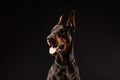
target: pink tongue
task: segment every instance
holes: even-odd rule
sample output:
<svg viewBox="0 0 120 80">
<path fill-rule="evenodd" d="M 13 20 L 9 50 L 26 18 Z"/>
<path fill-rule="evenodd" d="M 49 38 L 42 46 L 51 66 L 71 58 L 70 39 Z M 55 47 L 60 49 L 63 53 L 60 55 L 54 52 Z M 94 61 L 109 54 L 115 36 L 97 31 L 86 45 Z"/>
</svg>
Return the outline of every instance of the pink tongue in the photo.
<svg viewBox="0 0 120 80">
<path fill-rule="evenodd" d="M 57 48 L 50 47 L 49 52 L 50 54 L 54 54 L 55 53 Z"/>
</svg>

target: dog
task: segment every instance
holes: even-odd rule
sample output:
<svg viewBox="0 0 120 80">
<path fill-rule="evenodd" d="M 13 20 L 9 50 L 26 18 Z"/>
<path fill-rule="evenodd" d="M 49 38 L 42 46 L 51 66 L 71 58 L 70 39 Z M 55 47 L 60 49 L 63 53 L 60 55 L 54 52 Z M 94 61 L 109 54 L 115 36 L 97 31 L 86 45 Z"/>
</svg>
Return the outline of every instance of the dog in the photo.
<svg viewBox="0 0 120 80">
<path fill-rule="evenodd" d="M 56 25 L 52 28 L 51 32 L 47 37 L 47 43 L 50 47 L 49 49 L 49 53 L 55 57 L 54 63 L 52 65 L 49 71 L 48 72 L 47 80 L 80 80 L 79 71 L 78 67 L 75 60 L 74 53 L 73 42 L 74 44 L 73 39 L 73 38 L 75 31 L 75 13 L 73 10 L 69 15 L 67 19 L 66 24 L 62 24 L 63 20 L 63 15 L 61 16 L 60 17 L 58 22 L 57 25 Z"/>
</svg>

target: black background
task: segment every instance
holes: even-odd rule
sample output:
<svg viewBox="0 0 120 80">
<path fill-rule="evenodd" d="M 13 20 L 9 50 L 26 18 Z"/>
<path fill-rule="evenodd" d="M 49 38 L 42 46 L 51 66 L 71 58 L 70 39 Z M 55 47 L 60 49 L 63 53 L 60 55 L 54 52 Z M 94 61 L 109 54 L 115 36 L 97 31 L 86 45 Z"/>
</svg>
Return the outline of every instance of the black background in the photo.
<svg viewBox="0 0 120 80">
<path fill-rule="evenodd" d="M 0 3 L 0 28 L 1 38 L 0 36 L 1 42 L 1 67 L 0 71 L 2 75 L 0 80 L 46 80 L 47 74 L 48 71 L 54 59 L 48 52 L 49 47 L 48 46 L 46 42 L 46 36 L 50 33 L 50 29 L 56 24 L 61 14 L 65 14 L 66 17 L 71 10 L 75 10 L 76 14 L 76 23 L 75 46 L 75 55 L 80 71 L 82 80 L 120 80 L 120 31 L 119 26 L 120 28 L 119 17 L 120 19 L 119 12 L 119 4 L 113 2 L 109 0 L 110 1 L 100 1 L 102 2 L 96 1 L 68 1 L 64 2 L 60 1 L 48 2 L 49 1 L 44 2 L 34 1 L 16 1 L 18 2 L 10 1 L 5 1 Z"/>
</svg>

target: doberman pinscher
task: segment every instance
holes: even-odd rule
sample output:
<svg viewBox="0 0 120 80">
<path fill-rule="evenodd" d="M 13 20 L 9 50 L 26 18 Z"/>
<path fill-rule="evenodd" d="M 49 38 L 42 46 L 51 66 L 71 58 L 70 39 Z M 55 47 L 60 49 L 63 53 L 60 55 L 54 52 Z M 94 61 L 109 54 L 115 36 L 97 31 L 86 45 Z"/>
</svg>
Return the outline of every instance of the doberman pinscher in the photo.
<svg viewBox="0 0 120 80">
<path fill-rule="evenodd" d="M 58 22 L 57 25 L 56 25 L 52 28 L 51 32 L 47 37 L 47 42 L 50 47 L 49 52 L 51 55 L 55 56 L 55 60 L 50 69 L 48 73 L 48 75 L 47 80 L 80 80 L 79 74 L 79 70 L 77 65 L 75 61 L 74 53 L 73 48 L 73 36 L 75 32 L 75 14 L 73 10 L 68 17 L 67 21 L 65 25 L 62 24 L 63 15 L 60 17 Z"/>
</svg>

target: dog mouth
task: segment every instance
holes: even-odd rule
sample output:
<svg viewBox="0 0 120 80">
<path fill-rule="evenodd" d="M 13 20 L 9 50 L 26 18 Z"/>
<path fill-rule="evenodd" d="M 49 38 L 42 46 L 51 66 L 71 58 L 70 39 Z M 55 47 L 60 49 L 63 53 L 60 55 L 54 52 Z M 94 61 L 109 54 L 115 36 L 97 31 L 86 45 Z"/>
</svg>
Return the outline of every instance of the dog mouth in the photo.
<svg viewBox="0 0 120 80">
<path fill-rule="evenodd" d="M 62 53 L 64 50 L 64 46 L 65 48 L 64 44 L 60 44 L 56 46 L 51 45 L 53 46 L 50 46 L 49 51 L 49 52 L 51 55 L 55 55 L 55 53 Z"/>
<path fill-rule="evenodd" d="M 51 55 L 55 55 L 57 53 L 62 53 L 63 52 L 65 47 L 64 43 L 51 42 L 50 40 L 47 40 L 48 45 L 50 46 L 49 51 L 49 52 Z"/>
</svg>

